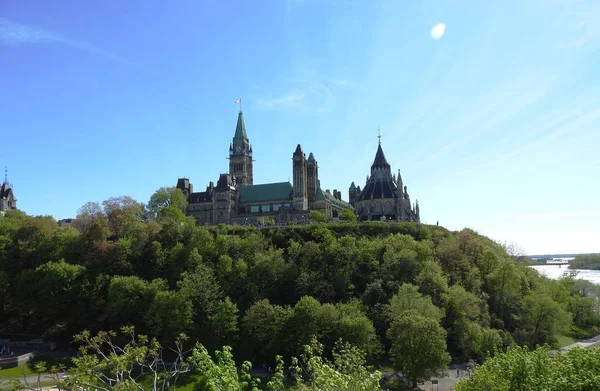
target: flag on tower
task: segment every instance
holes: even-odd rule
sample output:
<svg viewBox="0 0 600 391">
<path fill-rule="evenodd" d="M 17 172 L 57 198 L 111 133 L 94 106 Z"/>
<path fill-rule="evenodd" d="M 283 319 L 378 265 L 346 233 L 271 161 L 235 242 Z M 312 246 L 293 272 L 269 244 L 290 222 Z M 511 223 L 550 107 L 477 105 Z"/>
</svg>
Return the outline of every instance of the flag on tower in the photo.
<svg viewBox="0 0 600 391">
<path fill-rule="evenodd" d="M 238 99 L 233 103 L 239 104 L 237 103 L 241 103 L 241 98 L 240 98 Z"/>
</svg>

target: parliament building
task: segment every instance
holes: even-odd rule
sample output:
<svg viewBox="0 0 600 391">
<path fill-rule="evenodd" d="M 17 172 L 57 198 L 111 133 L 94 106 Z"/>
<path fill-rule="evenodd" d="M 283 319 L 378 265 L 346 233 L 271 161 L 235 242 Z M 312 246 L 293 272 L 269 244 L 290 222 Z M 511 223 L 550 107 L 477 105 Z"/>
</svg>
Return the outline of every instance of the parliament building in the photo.
<svg viewBox="0 0 600 391">
<path fill-rule="evenodd" d="M 314 155 L 310 152 L 307 158 L 299 143 L 292 155 L 292 165 L 293 181 L 258 184 L 254 184 L 253 171 L 253 151 L 247 134 L 242 111 L 239 111 L 234 137 L 229 147 L 229 172 L 220 175 L 216 185 L 211 181 L 203 192 L 194 192 L 189 178 L 179 178 L 176 187 L 184 192 L 188 200 L 187 214 L 193 216 L 199 224 L 206 225 L 224 224 L 253 225 L 263 223 L 265 216 L 279 224 L 308 222 L 310 210 L 316 210 L 335 220 L 344 208 L 356 211 L 359 220 L 398 220 L 419 221 L 419 211 L 418 204 L 411 208 L 406 187 L 402 187 L 402 179 L 391 174 L 391 166 L 387 163 L 380 144 L 366 184 L 362 191 L 352 183 L 349 193 L 349 202 L 342 200 L 341 191 L 322 190 L 319 178 L 319 167 Z"/>
</svg>

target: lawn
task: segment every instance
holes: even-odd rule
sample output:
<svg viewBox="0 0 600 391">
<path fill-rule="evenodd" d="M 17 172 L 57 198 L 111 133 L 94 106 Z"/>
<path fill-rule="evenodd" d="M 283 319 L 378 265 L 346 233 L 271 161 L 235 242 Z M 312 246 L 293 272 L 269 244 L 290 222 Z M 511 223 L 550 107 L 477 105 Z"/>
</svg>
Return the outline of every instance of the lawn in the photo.
<svg viewBox="0 0 600 391">
<path fill-rule="evenodd" d="M 68 368 L 72 365 L 70 357 L 57 357 L 39 356 L 34 358 L 22 366 L 4 369 L 0 369 L 0 379 L 8 379 L 21 378 L 23 375 L 23 370 L 27 376 L 31 376 L 35 375 L 34 368 L 36 364 L 42 361 L 46 363 L 46 367 L 49 369 L 53 366 L 63 365 Z"/>
<path fill-rule="evenodd" d="M 559 348 L 569 345 L 576 342 L 577 341 L 573 338 L 569 336 L 563 335 L 561 335 L 557 337 L 557 343 Z"/>
</svg>

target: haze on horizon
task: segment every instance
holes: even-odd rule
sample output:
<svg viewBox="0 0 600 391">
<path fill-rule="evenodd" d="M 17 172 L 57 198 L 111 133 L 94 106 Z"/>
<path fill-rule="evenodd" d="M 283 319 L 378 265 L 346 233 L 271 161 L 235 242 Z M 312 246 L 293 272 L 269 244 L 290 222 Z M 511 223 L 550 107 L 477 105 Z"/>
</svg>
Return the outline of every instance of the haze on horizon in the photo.
<svg viewBox="0 0 600 391">
<path fill-rule="evenodd" d="M 0 124 L 2 138 L 1 167 L 7 166 L 20 208 L 29 214 L 50 214 L 58 219 L 72 217 L 83 203 L 126 194 L 145 203 L 156 188 L 173 185 L 184 175 L 200 190 L 227 170 L 228 147 L 235 128 L 237 109 L 234 100 L 242 97 L 246 125 L 255 156 L 255 183 L 286 181 L 291 177 L 291 155 L 298 142 L 318 159 L 323 188 L 341 190 L 346 201 L 351 181 L 362 187 L 377 147 L 377 128 L 381 128 L 382 145 L 393 170 L 400 169 L 412 200 L 419 200 L 422 221 L 455 230 L 468 227 L 495 240 L 518 243 L 530 254 L 600 252 L 600 181 L 600 131 L 600 2 L 589 0 L 573 2 L 531 0 L 498 2 L 428 1 L 408 4 L 392 0 L 377 2 L 323 2 L 304 0 L 249 2 L 184 1 L 173 4 L 153 0 L 124 2 L 109 0 L 99 3 L 57 1 L 7 0 L 2 3 L 0 19 Z"/>
</svg>

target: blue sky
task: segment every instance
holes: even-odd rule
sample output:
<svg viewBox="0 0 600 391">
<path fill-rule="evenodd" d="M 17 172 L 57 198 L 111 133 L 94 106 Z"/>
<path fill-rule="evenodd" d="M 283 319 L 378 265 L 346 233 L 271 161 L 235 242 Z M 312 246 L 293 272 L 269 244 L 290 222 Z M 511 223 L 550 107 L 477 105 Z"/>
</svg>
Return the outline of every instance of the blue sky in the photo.
<svg viewBox="0 0 600 391">
<path fill-rule="evenodd" d="M 227 157 L 238 109 L 233 100 L 242 97 L 247 129 L 255 153 L 255 183 L 284 181 L 291 177 L 291 156 L 298 142 L 317 156 L 323 188 L 341 189 L 346 200 L 351 181 L 363 186 L 377 147 L 377 127 L 381 127 L 383 149 L 394 170 L 400 168 L 412 200 L 419 199 L 422 221 L 457 229 L 469 227 L 496 240 L 519 243 L 529 253 L 572 252 L 600 252 L 600 23 L 600 2 L 594 0 L 428 1 L 275 0 L 269 1 L 106 1 L 98 2 L 3 0 L 0 5 L 0 165 L 8 167 L 20 208 L 30 214 L 49 214 L 59 218 L 72 217 L 83 203 L 126 194 L 144 202 L 161 186 L 174 185 L 179 176 L 189 176 L 198 191 L 228 169 Z M 433 40 L 430 29 L 441 22 L 446 25 L 444 36 Z"/>
</svg>

